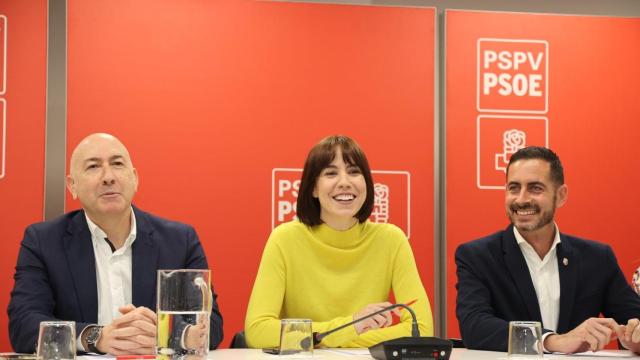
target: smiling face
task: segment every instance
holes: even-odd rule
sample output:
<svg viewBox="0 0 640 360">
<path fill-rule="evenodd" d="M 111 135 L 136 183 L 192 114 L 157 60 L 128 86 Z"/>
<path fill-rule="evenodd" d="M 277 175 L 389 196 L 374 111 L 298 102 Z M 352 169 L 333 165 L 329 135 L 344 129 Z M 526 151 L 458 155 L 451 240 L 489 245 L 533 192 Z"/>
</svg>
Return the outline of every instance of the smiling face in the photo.
<svg viewBox="0 0 640 360">
<path fill-rule="evenodd" d="M 365 201 L 367 193 L 367 189 L 366 182 L 361 169 L 357 165 L 344 162 L 341 148 L 335 148 L 335 156 L 333 161 L 325 168 L 321 172 L 316 181 L 313 191 L 313 197 L 318 199 L 320 206 L 320 217 L 324 223 L 337 230 L 346 230 L 355 224 L 358 220 L 356 215 L 363 205 Z"/>
<path fill-rule="evenodd" d="M 106 216 L 128 216 L 132 198 L 137 190 L 138 182 L 137 172 L 133 167 L 127 150 L 119 140 L 109 134 L 93 134 L 84 139 L 76 148 L 72 154 L 70 166 L 70 173 L 67 177 L 67 187 L 74 199 L 78 198 L 89 217 L 94 221 L 98 221 Z"/>
<path fill-rule="evenodd" d="M 556 208 L 561 207 L 567 200 L 567 186 L 554 183 L 550 177 L 550 163 L 540 159 L 526 159 L 516 161 L 509 166 L 505 197 L 505 205 L 508 216 L 511 222 L 524 237 L 526 233 L 546 232 L 554 232 L 553 220 Z"/>
</svg>

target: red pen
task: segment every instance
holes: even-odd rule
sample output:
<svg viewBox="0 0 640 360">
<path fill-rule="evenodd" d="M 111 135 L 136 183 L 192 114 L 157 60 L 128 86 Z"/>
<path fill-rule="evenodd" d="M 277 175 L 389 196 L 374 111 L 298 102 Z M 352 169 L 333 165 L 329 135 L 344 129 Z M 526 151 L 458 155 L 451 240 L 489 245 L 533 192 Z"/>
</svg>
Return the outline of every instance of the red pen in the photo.
<svg viewBox="0 0 640 360">
<path fill-rule="evenodd" d="M 403 305 L 407 306 L 410 306 L 415 303 L 418 299 L 415 299 L 410 301 L 407 303 Z"/>
<path fill-rule="evenodd" d="M 394 325 L 398 323 L 400 319 L 400 316 L 395 313 L 392 312 L 391 315 L 393 320 L 392 323 Z M 406 306 L 410 306 L 415 303 L 418 299 L 414 299 L 404 304 Z M 399 311 L 405 310 L 405 308 L 401 307 L 400 307 Z"/>
</svg>

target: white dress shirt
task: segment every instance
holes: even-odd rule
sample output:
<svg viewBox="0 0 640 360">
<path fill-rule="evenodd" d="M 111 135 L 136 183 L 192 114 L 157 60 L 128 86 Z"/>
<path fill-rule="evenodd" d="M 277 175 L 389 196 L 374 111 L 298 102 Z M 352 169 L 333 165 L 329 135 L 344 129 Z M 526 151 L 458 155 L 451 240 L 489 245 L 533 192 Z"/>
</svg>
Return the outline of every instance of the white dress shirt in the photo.
<svg viewBox="0 0 640 360">
<path fill-rule="evenodd" d="M 560 286 L 559 273 L 556 249 L 557 244 L 561 242 L 558 228 L 556 224 L 554 240 L 550 249 L 543 259 L 540 258 L 534 249 L 522 236 L 514 226 L 513 229 L 515 237 L 527 264 L 532 281 L 535 289 L 542 319 L 543 327 L 555 332 L 557 329 L 560 307 Z"/>
<path fill-rule="evenodd" d="M 131 247 L 136 237 L 137 229 L 135 216 L 133 210 L 131 210 L 131 227 L 130 232 L 123 246 L 119 249 L 112 251 L 111 245 L 105 240 L 107 237 L 106 233 L 101 229 L 85 214 L 89 228 L 91 233 L 96 263 L 96 276 L 98 295 L 98 325 L 107 325 L 120 316 L 118 308 L 126 305 L 132 303 L 132 251 Z"/>
<path fill-rule="evenodd" d="M 119 307 L 132 303 L 132 245 L 136 238 L 137 230 L 136 219 L 132 208 L 131 211 L 131 225 L 130 232 L 123 246 L 119 249 L 112 251 L 111 244 L 106 240 L 107 234 L 85 214 L 86 220 L 91 234 L 96 264 L 96 278 L 98 298 L 98 325 L 107 325 L 120 316 Z M 80 351 L 85 351 L 81 339 L 83 330 L 78 336 L 77 347 Z"/>
<path fill-rule="evenodd" d="M 634 273 L 632 278 L 632 282 L 634 290 L 640 295 L 640 267 L 638 267 Z"/>
</svg>

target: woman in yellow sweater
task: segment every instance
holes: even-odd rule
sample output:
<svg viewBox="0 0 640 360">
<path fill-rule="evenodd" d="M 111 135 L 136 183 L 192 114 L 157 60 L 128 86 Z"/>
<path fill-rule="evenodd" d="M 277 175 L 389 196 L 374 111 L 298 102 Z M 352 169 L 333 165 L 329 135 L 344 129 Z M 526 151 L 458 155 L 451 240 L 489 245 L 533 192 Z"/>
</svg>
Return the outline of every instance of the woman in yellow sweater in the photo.
<svg viewBox="0 0 640 360">
<path fill-rule="evenodd" d="M 246 340 L 250 347 L 275 347 L 279 345 L 280 318 L 310 318 L 314 332 L 324 332 L 391 305 L 389 298 L 391 291 L 397 302 L 405 303 L 418 299 L 411 307 L 417 315 L 421 336 L 433 336 L 432 316 L 428 299 L 418 273 L 409 243 L 403 232 L 394 225 L 369 222 L 374 200 L 374 188 L 370 169 L 364 153 L 352 139 L 342 136 L 333 136 L 324 139 L 310 150 L 305 163 L 297 203 L 298 219 L 281 225 L 273 230 L 266 244 L 249 303 L 245 323 Z M 391 313 L 386 313 L 348 327 L 323 338 L 321 345 L 329 347 L 367 347 L 386 340 L 411 335 L 411 318 L 407 311 L 395 310 L 401 321 L 393 326 Z"/>
</svg>

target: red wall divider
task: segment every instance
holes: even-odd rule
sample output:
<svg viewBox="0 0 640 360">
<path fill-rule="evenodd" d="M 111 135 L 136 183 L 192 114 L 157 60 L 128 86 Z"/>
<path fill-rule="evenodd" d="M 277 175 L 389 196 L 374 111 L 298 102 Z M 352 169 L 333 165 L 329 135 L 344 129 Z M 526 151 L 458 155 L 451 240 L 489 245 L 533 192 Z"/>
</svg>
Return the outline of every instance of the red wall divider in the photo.
<svg viewBox="0 0 640 360">
<path fill-rule="evenodd" d="M 46 76 L 46 65 L 47 1 L 0 1 L 0 240 L 0 252 L 2 259 L 0 263 L 0 308 L 0 351 L 9 351 L 8 320 L 6 311 L 13 286 L 13 275 L 19 247 L 25 228 L 29 224 L 42 221 L 43 216 L 44 162 Z"/>
<path fill-rule="evenodd" d="M 628 279 L 640 264 L 640 254 L 633 231 L 636 220 L 635 204 L 640 200 L 634 189 L 640 178 L 637 156 L 640 109 L 640 74 L 639 19 L 601 17 L 464 11 L 446 11 L 447 214 L 448 332 L 451 337 L 460 335 L 455 314 L 456 283 L 454 253 L 459 244 L 488 235 L 506 227 L 508 222 L 504 207 L 504 163 L 513 148 L 525 144 L 547 146 L 557 152 L 563 162 L 569 193 L 568 203 L 555 214 L 561 232 L 611 244 Z"/>
<path fill-rule="evenodd" d="M 243 326 L 246 307 L 264 245 L 270 232 L 278 201 L 292 200 L 284 184 L 297 176 L 273 169 L 302 167 L 308 150 L 323 137 L 338 133 L 354 137 L 366 151 L 378 182 L 389 184 L 390 220 L 407 230 L 427 292 L 433 295 L 433 233 L 434 9 L 236 1 L 87 1 L 69 0 L 68 154 L 86 134 L 98 131 L 114 133 L 128 146 L 140 176 L 140 190 L 134 202 L 146 211 L 194 225 L 203 243 L 210 265 L 225 323 L 226 344 Z M 68 210 L 80 206 L 68 197 Z"/>
</svg>

